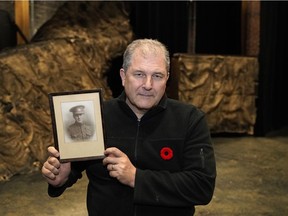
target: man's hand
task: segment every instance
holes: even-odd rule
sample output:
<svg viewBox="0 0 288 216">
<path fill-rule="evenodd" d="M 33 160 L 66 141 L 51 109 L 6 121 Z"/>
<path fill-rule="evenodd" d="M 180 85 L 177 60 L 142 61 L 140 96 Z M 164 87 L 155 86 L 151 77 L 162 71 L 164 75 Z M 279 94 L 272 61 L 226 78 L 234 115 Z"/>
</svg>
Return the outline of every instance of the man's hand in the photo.
<svg viewBox="0 0 288 216">
<path fill-rule="evenodd" d="M 106 156 L 103 160 L 103 165 L 106 165 L 110 176 L 116 178 L 123 184 L 127 185 L 134 188 L 135 182 L 136 169 L 129 159 L 127 155 L 118 149 L 114 147 L 110 147 L 105 150 L 104 153 Z"/>
<path fill-rule="evenodd" d="M 42 174 L 48 183 L 56 187 L 59 187 L 63 185 L 68 179 L 71 169 L 71 163 L 61 163 L 58 159 L 59 155 L 60 155 L 58 151 L 53 147 L 48 147 L 49 156 L 45 163 L 43 164 L 42 169 Z"/>
</svg>

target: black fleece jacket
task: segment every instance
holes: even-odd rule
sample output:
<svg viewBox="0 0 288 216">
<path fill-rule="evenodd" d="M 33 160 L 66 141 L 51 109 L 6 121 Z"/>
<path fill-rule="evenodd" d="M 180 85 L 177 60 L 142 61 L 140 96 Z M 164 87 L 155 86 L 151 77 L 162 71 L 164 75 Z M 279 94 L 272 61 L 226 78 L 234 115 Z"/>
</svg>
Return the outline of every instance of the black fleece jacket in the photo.
<svg viewBox="0 0 288 216">
<path fill-rule="evenodd" d="M 72 163 L 72 168 L 69 179 L 65 185 L 59 188 L 55 188 L 49 185 L 48 190 L 49 195 L 53 197 L 60 196 L 66 188 L 71 186 L 82 176 L 81 172 L 85 170 L 89 181 L 87 192 L 87 208 L 90 216 L 187 216 L 192 216 L 195 210 L 194 206 L 208 204 L 212 198 L 215 186 L 216 168 L 213 147 L 204 113 L 192 105 L 185 104 L 168 98 L 164 96 L 158 105 L 146 113 L 142 118 L 138 119 L 125 102 L 125 92 L 117 98 L 103 103 L 104 126 L 106 147 L 117 147 L 126 154 L 137 169 L 134 189 L 118 182 L 116 178 L 111 178 L 106 168 L 102 164 L 102 160 L 92 160 Z"/>
</svg>

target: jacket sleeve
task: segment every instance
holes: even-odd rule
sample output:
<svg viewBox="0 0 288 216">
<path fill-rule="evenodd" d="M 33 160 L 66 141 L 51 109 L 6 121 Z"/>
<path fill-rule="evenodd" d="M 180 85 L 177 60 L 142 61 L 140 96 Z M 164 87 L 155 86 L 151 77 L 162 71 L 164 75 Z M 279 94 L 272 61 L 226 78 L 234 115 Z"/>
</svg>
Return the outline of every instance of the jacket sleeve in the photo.
<svg viewBox="0 0 288 216">
<path fill-rule="evenodd" d="M 207 123 L 204 114 L 201 112 L 191 115 L 187 132 L 187 135 L 183 152 L 183 165 L 181 170 L 173 173 L 168 171 L 162 170 L 158 171 L 152 170 L 145 170 L 137 169 L 136 174 L 134 193 L 134 200 L 136 203 L 150 205 L 158 205 L 176 207 L 190 207 L 194 205 L 203 205 L 207 204 L 211 201 L 213 194 L 215 185 L 216 173 L 216 166 L 213 147 Z"/>
<path fill-rule="evenodd" d="M 59 197 L 66 189 L 70 187 L 78 181 L 78 179 L 81 179 L 82 177 L 82 172 L 85 168 L 85 164 L 80 162 L 72 162 L 71 165 L 71 171 L 69 175 L 68 179 L 66 183 L 60 187 L 55 187 L 49 184 L 48 185 L 48 195 L 51 197 Z"/>
</svg>

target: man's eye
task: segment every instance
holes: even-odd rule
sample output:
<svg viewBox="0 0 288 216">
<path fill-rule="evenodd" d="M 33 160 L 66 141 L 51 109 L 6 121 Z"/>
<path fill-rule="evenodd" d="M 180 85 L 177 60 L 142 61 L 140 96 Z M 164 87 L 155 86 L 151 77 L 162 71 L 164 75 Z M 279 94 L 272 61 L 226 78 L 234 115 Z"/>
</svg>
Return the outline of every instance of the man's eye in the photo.
<svg viewBox="0 0 288 216">
<path fill-rule="evenodd" d="M 153 77 L 155 79 L 160 79 L 158 80 L 163 79 L 164 76 L 161 74 L 154 74 Z"/>
<path fill-rule="evenodd" d="M 137 77 L 144 77 L 144 74 L 142 73 L 135 73 L 134 76 Z"/>
</svg>

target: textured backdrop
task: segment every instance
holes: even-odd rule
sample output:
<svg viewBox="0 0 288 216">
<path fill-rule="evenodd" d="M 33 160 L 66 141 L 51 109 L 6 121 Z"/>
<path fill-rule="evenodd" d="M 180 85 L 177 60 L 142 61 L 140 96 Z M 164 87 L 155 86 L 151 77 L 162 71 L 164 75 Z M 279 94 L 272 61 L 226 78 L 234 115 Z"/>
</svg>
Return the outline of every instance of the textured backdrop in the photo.
<svg viewBox="0 0 288 216">
<path fill-rule="evenodd" d="M 106 72 L 110 65 L 111 60 L 121 55 L 132 39 L 133 35 L 129 22 L 129 14 L 122 2 L 107 2 L 91 1 L 89 2 L 67 2 L 56 11 L 55 15 L 40 28 L 32 40 L 31 44 L 19 46 L 0 54 L 0 181 L 8 180 L 12 176 L 19 173 L 26 173 L 40 168 L 41 164 L 47 157 L 47 147 L 53 144 L 52 130 L 48 98 L 48 93 L 52 92 L 102 88 L 104 92 L 104 99 L 111 98 L 111 91 L 106 81 Z M 118 76 L 118 71 L 115 71 L 115 76 Z"/>
<path fill-rule="evenodd" d="M 253 135 L 254 131 L 254 126 L 256 118 L 256 102 L 258 78 L 258 59 L 255 57 L 235 56 L 213 55 L 191 55 L 178 53 L 174 55 L 172 60 L 173 72 L 177 74 L 178 78 L 178 86 L 179 90 L 178 94 L 179 100 L 193 104 L 201 109 L 206 113 L 209 127 L 212 133 L 241 133 Z"/>
</svg>

